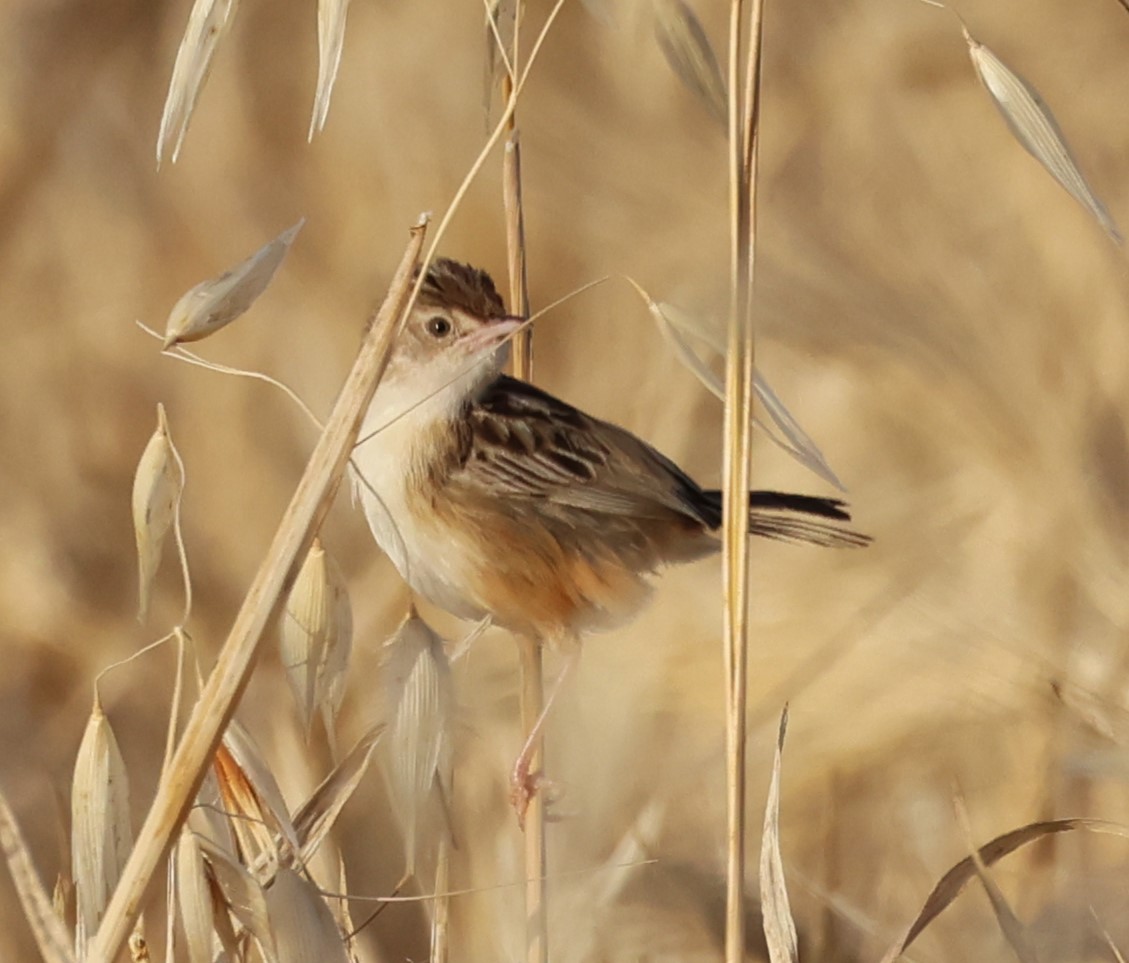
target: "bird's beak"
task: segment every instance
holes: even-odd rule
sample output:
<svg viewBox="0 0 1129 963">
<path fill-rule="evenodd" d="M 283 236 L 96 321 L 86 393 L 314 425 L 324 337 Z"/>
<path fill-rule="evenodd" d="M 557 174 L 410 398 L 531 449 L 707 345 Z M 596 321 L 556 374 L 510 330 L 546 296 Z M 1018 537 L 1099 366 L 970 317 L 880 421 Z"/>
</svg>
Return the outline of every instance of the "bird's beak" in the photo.
<svg viewBox="0 0 1129 963">
<path fill-rule="evenodd" d="M 487 320 L 473 332 L 467 335 L 465 340 L 468 347 L 474 352 L 495 348 L 511 336 L 525 323 L 526 319 L 515 315 L 509 315 Z"/>
</svg>

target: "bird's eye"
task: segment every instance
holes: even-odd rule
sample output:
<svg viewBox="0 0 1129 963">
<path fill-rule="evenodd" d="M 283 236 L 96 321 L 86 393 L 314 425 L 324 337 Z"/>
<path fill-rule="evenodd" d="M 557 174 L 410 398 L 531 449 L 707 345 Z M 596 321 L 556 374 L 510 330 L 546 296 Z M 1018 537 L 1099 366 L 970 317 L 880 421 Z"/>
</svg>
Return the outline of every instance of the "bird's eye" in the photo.
<svg viewBox="0 0 1129 963">
<path fill-rule="evenodd" d="M 446 317 L 437 315 L 432 317 L 426 322 L 425 329 L 429 335 L 437 339 L 441 339 L 446 337 L 451 333 L 452 327 L 450 320 Z"/>
</svg>

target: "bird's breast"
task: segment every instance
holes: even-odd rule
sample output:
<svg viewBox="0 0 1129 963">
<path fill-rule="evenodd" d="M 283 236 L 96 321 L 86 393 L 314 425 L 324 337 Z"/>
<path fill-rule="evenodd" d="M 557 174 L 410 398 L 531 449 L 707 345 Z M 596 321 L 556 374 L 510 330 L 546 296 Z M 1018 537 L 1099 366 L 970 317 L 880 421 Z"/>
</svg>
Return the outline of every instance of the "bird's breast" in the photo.
<svg viewBox="0 0 1129 963">
<path fill-rule="evenodd" d="M 360 436 L 362 440 L 353 454 L 354 487 L 376 541 L 414 591 L 453 614 L 468 618 L 479 618 L 485 613 L 466 598 L 460 587 L 466 583 L 466 573 L 461 571 L 462 553 L 453 552 L 451 543 L 434 524 L 432 505 L 442 494 L 435 489 L 444 460 L 454 457 L 453 447 L 458 436 L 445 421 L 405 417 L 391 423 L 370 411 Z"/>
</svg>

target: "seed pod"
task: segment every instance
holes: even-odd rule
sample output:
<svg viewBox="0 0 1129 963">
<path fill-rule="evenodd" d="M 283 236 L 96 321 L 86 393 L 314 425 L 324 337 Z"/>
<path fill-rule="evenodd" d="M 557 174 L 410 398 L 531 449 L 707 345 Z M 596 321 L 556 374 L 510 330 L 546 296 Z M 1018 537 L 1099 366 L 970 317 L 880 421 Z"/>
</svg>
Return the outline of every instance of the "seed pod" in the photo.
<svg viewBox="0 0 1129 963">
<path fill-rule="evenodd" d="M 132 511 L 139 565 L 139 620 L 144 620 L 148 612 L 153 582 L 158 568 L 165 538 L 172 524 L 183 487 L 183 480 L 176 458 L 163 405 L 158 404 L 158 425 L 142 454 L 135 473 L 132 495 Z"/>
<path fill-rule="evenodd" d="M 130 821 L 128 775 L 113 731 L 96 696 L 92 711 L 76 758 L 72 792 L 72 870 L 77 900 L 77 927 L 80 956 L 85 950 L 86 940 L 94 934 L 132 848 L 132 833 Z"/>
</svg>

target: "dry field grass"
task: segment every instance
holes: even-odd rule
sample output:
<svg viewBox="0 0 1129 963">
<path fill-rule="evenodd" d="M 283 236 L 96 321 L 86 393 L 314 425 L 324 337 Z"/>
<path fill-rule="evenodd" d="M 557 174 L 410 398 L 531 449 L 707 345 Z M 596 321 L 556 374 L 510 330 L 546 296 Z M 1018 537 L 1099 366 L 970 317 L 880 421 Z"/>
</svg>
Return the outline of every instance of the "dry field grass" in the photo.
<svg viewBox="0 0 1129 963">
<path fill-rule="evenodd" d="M 964 794 L 977 841 L 1040 817 L 1086 815 L 1129 822 L 1126 788 L 1129 693 L 1129 299 L 1124 255 L 1015 143 L 975 78 L 953 17 L 911 0 L 769 3 L 766 39 L 758 363 L 846 481 L 859 525 L 877 538 L 865 553 L 756 545 L 751 665 L 753 809 L 762 805 L 778 710 L 792 703 L 783 795 L 783 845 L 805 960 L 875 961 L 968 844 L 951 805 L 955 786 Z M 315 440 L 310 427 L 277 391 L 173 363 L 132 322 L 159 326 L 183 290 L 240 259 L 302 215 L 309 219 L 277 279 L 252 314 L 202 348 L 210 358 L 270 371 L 326 412 L 418 212 L 443 209 L 483 141 L 481 8 L 477 3 L 355 3 L 326 132 L 305 143 L 317 67 L 313 0 L 245 0 L 220 51 L 178 164 L 154 170 L 156 128 L 187 4 L 115 0 L 7 0 L 0 15 L 0 775 L 48 881 L 65 863 L 66 794 L 97 671 L 159 635 L 181 606 L 172 566 L 163 573 L 149 625 L 138 626 L 129 494 L 133 470 L 162 400 L 189 471 L 183 511 L 198 603 L 192 629 L 208 662 L 219 645 Z M 592 639 L 551 723 L 548 748 L 565 818 L 549 827 L 554 961 L 719 960 L 724 830 L 719 565 L 714 559 L 662 577 L 650 609 L 631 627 Z M 610 2 L 611 24 L 568 2 L 521 104 L 532 300 L 538 307 L 601 275 L 632 274 L 658 298 L 719 319 L 727 301 L 724 144 L 717 127 L 668 70 L 650 35 Z M 674 360 L 627 284 L 614 280 L 571 301 L 537 328 L 536 380 L 592 412 L 631 427 L 713 485 L 720 479 L 721 409 Z M 1039 88 L 1113 215 L 1129 223 L 1129 14 L 1114 0 L 984 0 L 961 8 L 979 37 Z M 453 885 L 482 891 L 453 901 L 453 960 L 518 959 L 521 861 L 504 781 L 518 744 L 514 646 L 494 632 L 459 669 L 459 838 Z M 1091 911 L 1129 952 L 1129 844 L 1111 837 L 1064 836 L 1009 858 L 995 872 L 1045 961 L 1113 960 Z M 344 498 L 323 535 L 349 577 L 358 633 L 341 726 L 346 744 L 380 708 L 379 645 L 406 609 L 407 593 Z M 107 677 L 101 691 L 130 769 L 136 817 L 145 810 L 159 763 L 173 667 L 172 653 L 154 654 Z M 292 800 L 316 783 L 272 646 L 240 709 Z M 341 836 L 357 892 L 387 894 L 402 871 L 402 846 L 375 771 L 347 809 Z M 1010 958 L 984 895 L 970 890 L 912 949 L 917 961 Z M 442 250 L 505 276 L 505 244 L 496 158 L 473 189 Z M 426 957 L 426 916 L 413 904 L 391 907 L 361 937 L 373 960 Z M 6 875 L 0 872 L 0 958 L 30 960 L 35 952 Z M 820 484 L 768 444 L 757 447 L 757 485 L 819 491 Z M 694 4 L 721 49 L 724 5 Z M 658 860 L 626 871 L 607 866 L 626 857 Z M 424 615 L 453 635 L 458 627 L 428 608 Z"/>
</svg>

